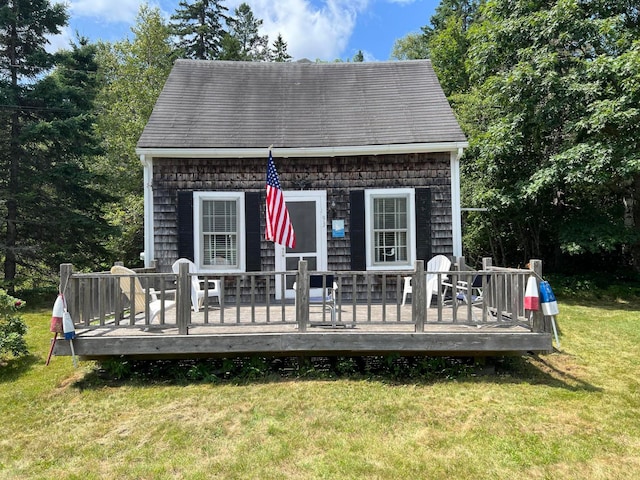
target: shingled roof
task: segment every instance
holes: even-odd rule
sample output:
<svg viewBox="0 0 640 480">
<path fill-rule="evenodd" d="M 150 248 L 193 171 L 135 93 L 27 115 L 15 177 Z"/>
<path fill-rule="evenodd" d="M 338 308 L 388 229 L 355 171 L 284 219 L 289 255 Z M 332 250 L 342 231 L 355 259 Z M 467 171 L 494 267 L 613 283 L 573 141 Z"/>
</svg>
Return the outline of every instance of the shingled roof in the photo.
<svg viewBox="0 0 640 480">
<path fill-rule="evenodd" d="M 428 60 L 395 62 L 323 63 L 300 62 L 274 63 L 177 60 L 138 143 L 138 149 L 227 149 L 266 148 L 270 145 L 280 148 L 306 148 L 467 142 L 454 116 Z"/>
</svg>

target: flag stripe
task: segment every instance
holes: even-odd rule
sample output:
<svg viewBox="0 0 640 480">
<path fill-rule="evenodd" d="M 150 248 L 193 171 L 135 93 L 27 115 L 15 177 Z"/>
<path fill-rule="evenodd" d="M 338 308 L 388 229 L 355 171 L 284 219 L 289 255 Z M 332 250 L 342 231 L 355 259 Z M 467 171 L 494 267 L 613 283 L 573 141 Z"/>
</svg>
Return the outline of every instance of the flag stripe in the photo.
<svg viewBox="0 0 640 480">
<path fill-rule="evenodd" d="M 284 199 L 284 195 L 281 189 L 278 176 L 273 159 L 272 155 L 270 150 L 268 160 L 266 190 L 266 230 L 265 235 L 267 240 L 292 248 L 295 248 L 295 234 Z"/>
</svg>

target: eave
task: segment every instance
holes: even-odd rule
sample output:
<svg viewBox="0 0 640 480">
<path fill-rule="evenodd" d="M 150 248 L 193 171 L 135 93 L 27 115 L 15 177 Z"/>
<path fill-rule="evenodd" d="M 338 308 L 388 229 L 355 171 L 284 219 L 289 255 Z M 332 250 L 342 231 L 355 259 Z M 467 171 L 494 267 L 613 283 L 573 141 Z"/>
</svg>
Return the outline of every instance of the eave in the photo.
<svg viewBox="0 0 640 480">
<path fill-rule="evenodd" d="M 273 154 L 281 158 L 296 157 L 334 157 L 376 155 L 424 153 L 445 152 L 457 152 L 468 147 L 468 142 L 450 142 L 399 144 L 357 146 L 315 147 L 272 148 Z M 264 156 L 269 146 L 262 148 L 139 148 L 135 149 L 138 155 L 155 158 L 256 158 Z"/>
</svg>

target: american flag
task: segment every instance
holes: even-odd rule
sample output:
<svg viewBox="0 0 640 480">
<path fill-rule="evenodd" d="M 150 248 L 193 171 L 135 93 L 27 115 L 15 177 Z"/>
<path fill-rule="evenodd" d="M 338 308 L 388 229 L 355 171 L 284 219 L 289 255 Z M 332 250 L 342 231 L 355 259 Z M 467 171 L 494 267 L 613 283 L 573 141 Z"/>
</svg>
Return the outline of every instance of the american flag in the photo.
<svg viewBox="0 0 640 480">
<path fill-rule="evenodd" d="M 271 151 L 269 152 L 266 187 L 266 239 L 293 249 L 296 243 L 295 234 L 289 216 L 273 159 Z"/>
</svg>

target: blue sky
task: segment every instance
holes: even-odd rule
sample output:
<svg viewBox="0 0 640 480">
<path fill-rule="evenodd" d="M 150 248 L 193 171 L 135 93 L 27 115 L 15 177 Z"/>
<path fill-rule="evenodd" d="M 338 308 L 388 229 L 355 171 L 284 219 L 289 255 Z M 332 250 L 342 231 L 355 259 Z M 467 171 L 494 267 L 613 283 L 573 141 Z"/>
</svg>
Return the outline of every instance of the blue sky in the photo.
<svg viewBox="0 0 640 480">
<path fill-rule="evenodd" d="M 245 0 L 251 7 L 255 17 L 263 19 L 263 34 L 268 34 L 271 43 L 280 32 L 288 45 L 288 52 L 296 59 L 302 58 L 328 60 L 352 58 L 358 50 L 362 50 L 367 61 L 388 60 L 395 40 L 413 32 L 419 32 L 421 26 L 428 24 L 440 0 Z M 66 0 L 70 17 L 69 26 L 62 34 L 52 40 L 52 48 L 66 47 L 76 31 L 92 40 L 117 41 L 131 36 L 130 27 L 134 23 L 139 6 L 146 0 Z M 148 0 L 150 5 L 159 7 L 167 19 L 176 9 L 180 0 Z M 233 11 L 243 0 L 225 0 L 223 4 Z"/>
</svg>

